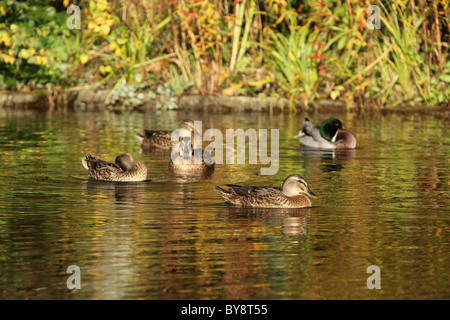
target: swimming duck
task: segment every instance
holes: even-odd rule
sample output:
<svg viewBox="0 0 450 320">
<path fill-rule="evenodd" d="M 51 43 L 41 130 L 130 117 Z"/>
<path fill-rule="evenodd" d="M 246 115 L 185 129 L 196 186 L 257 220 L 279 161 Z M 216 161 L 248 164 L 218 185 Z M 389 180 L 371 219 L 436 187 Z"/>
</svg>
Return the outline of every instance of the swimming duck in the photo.
<svg viewBox="0 0 450 320">
<path fill-rule="evenodd" d="M 82 159 L 82 164 L 88 171 L 89 178 L 93 180 L 125 182 L 133 182 L 146 180 L 147 174 L 147 169 L 145 165 L 139 161 L 135 161 L 129 153 L 125 153 L 116 157 L 115 163 L 105 161 L 94 155 L 86 154 Z"/>
<path fill-rule="evenodd" d="M 144 130 L 144 136 L 138 133 L 137 136 L 141 144 L 142 151 L 153 151 L 157 150 L 162 151 L 170 151 L 177 143 L 177 141 L 172 141 L 171 138 L 173 131 L 159 130 Z M 194 130 L 194 123 L 191 119 L 186 119 L 181 122 L 180 129 L 184 129 L 188 131 L 192 137 Z"/>
<path fill-rule="evenodd" d="M 341 121 L 335 118 L 329 118 L 322 123 L 320 127 L 311 123 L 308 118 L 305 118 L 302 129 L 297 136 L 293 138 L 299 138 L 299 143 L 305 147 L 323 149 L 354 149 L 356 146 L 356 138 L 350 131 L 343 129 Z"/>
<path fill-rule="evenodd" d="M 310 200 L 306 195 L 310 197 L 316 197 L 312 191 L 309 188 L 306 181 L 300 176 L 294 173 L 286 178 L 281 188 L 277 187 L 239 186 L 241 185 L 226 185 L 231 188 L 227 189 L 226 190 L 217 186 L 216 188 L 225 200 L 227 202 L 234 205 L 253 207 L 272 208 L 298 208 L 311 207 L 312 204 Z"/>
<path fill-rule="evenodd" d="M 208 151 L 204 151 L 201 149 L 193 149 L 190 141 L 188 138 L 187 140 L 183 139 L 179 144 L 177 149 L 173 149 L 170 160 L 169 165 L 169 169 L 173 172 L 177 174 L 198 174 L 209 173 L 214 171 L 215 165 L 214 159 Z M 196 157 L 200 157 L 201 163 L 195 163 Z"/>
</svg>

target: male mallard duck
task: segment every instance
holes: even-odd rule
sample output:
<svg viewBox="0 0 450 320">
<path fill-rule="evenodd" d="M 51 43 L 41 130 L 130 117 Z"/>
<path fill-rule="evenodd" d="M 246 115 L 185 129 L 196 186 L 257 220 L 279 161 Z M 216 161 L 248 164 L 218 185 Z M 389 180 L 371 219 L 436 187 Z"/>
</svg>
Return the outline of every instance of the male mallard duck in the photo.
<svg viewBox="0 0 450 320">
<path fill-rule="evenodd" d="M 88 171 L 89 178 L 93 180 L 109 181 L 126 182 L 146 181 L 147 173 L 147 169 L 145 165 L 138 161 L 134 161 L 132 157 L 129 153 L 125 153 L 116 157 L 115 163 L 105 161 L 96 156 L 88 154 L 82 158 L 82 164 Z"/>
<path fill-rule="evenodd" d="M 173 150 L 169 164 L 169 169 L 173 172 L 179 174 L 199 174 L 208 173 L 214 171 L 215 163 L 210 153 L 201 149 L 193 149 L 190 141 L 188 139 L 187 143 L 184 139 L 178 144 L 178 150 Z M 195 162 L 196 158 L 196 154 L 200 158 L 201 162 L 197 164 Z"/>
<path fill-rule="evenodd" d="M 254 207 L 273 208 L 298 208 L 311 207 L 312 204 L 310 200 L 306 195 L 312 197 L 316 197 L 313 192 L 311 192 L 305 180 L 301 176 L 294 174 L 286 178 L 281 188 L 277 187 L 264 187 L 250 186 L 228 185 L 229 189 L 226 190 L 216 186 L 216 188 L 225 200 L 225 201 L 234 205 Z"/>
<path fill-rule="evenodd" d="M 141 147 L 143 151 L 157 150 L 161 150 L 170 151 L 176 145 L 177 141 L 172 141 L 171 138 L 173 131 L 157 130 L 144 130 L 144 136 L 138 133 L 137 136 L 141 143 Z M 190 134 L 192 136 L 194 132 L 194 123 L 191 119 L 187 119 L 181 122 L 180 129 L 186 129 Z"/>
<path fill-rule="evenodd" d="M 329 118 L 322 123 L 320 127 L 311 123 L 307 117 L 303 124 L 302 130 L 293 138 L 299 138 L 300 144 L 306 147 L 324 149 L 345 149 L 343 148 L 354 149 L 356 146 L 356 139 L 350 131 L 343 129 L 341 121 L 335 118 Z"/>
</svg>

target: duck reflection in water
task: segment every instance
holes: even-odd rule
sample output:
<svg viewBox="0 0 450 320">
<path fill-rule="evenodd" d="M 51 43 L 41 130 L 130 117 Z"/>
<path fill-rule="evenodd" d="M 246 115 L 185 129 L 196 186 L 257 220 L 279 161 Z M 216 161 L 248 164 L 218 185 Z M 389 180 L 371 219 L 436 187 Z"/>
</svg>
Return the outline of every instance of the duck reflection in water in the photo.
<svg viewBox="0 0 450 320">
<path fill-rule="evenodd" d="M 248 225 L 248 220 L 260 220 L 260 221 L 272 224 L 274 220 L 279 220 L 278 224 L 281 224 L 281 232 L 286 235 L 307 235 L 307 226 L 308 218 L 311 208 L 264 208 L 240 207 L 229 205 L 223 206 L 223 213 L 228 216 L 229 220 L 237 224 L 245 220 L 245 225 Z"/>
<path fill-rule="evenodd" d="M 110 203 L 110 197 L 115 197 L 117 204 L 134 204 L 138 201 L 142 200 L 146 198 L 148 193 L 148 184 L 149 180 L 141 182 L 115 182 L 93 181 L 91 180 L 86 183 L 82 183 L 82 187 L 85 195 L 91 195 L 95 196 L 97 194 L 103 198 L 107 194 L 106 202 Z"/>
<path fill-rule="evenodd" d="M 304 157 L 311 158 L 320 158 L 320 163 L 319 167 L 322 172 L 327 172 L 340 171 L 344 168 L 347 161 L 355 156 L 357 150 L 353 149 L 345 149 L 323 150 L 302 147 L 300 150 L 300 154 Z"/>
</svg>

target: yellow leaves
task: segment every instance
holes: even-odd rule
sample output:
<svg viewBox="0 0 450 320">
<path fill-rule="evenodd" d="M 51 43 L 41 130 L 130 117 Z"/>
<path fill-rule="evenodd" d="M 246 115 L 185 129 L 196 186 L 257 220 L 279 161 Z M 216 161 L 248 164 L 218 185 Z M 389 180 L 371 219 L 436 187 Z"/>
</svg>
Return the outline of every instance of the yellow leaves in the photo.
<svg viewBox="0 0 450 320">
<path fill-rule="evenodd" d="M 114 19 L 105 19 L 105 23 L 109 26 L 112 27 L 114 23 Z"/>
<path fill-rule="evenodd" d="M 241 82 L 237 83 L 232 83 L 229 87 L 222 90 L 222 95 L 228 96 L 232 96 L 238 93 L 244 84 L 244 82 Z"/>
<path fill-rule="evenodd" d="M 107 35 L 109 34 L 111 30 L 111 26 L 109 24 L 105 23 L 103 23 L 103 21 L 99 24 L 91 21 L 91 22 L 88 23 L 88 29 L 92 30 L 93 32 L 100 33 L 106 36 Z"/>
<path fill-rule="evenodd" d="M 105 0 L 101 0 L 97 1 L 89 1 L 89 10 L 90 14 L 88 25 L 88 29 L 94 32 L 99 33 L 105 36 L 109 35 L 114 24 L 114 20 L 108 12 L 108 2 Z"/>
<path fill-rule="evenodd" d="M 79 60 L 80 58 L 80 62 L 83 64 L 86 64 L 89 60 L 89 56 L 86 54 L 81 54 Z"/>
<path fill-rule="evenodd" d="M 36 50 L 32 48 L 28 49 L 21 49 L 18 55 L 18 57 L 26 60 L 35 54 Z"/>
<path fill-rule="evenodd" d="M 118 47 L 117 43 L 113 41 L 109 44 L 109 49 L 112 51 L 116 50 Z"/>
<path fill-rule="evenodd" d="M 288 5 L 286 0 L 266 0 L 266 3 L 267 7 L 274 11 L 276 14 L 280 14 L 280 13 L 282 10 L 282 8 L 286 8 Z"/>
<path fill-rule="evenodd" d="M 46 64 L 48 60 L 48 58 L 43 56 L 36 56 L 36 59 L 35 64 L 38 65 L 46 65 Z"/>
<path fill-rule="evenodd" d="M 15 60 L 15 57 L 12 55 L 0 53 L 0 58 L 2 58 L 5 63 L 8 64 L 14 64 Z"/>
<path fill-rule="evenodd" d="M 9 64 L 14 64 L 18 58 L 25 60 L 30 64 L 39 65 L 46 65 L 48 61 L 48 57 L 44 56 L 47 52 L 43 49 L 37 50 L 33 48 L 21 48 L 17 55 L 15 54 L 14 50 L 9 50 L 6 52 L 0 54 L 0 59 L 2 59 L 4 63 Z"/>
<path fill-rule="evenodd" d="M 136 83 L 141 83 L 143 80 L 143 75 L 141 73 L 137 73 L 136 75 L 135 73 L 134 80 Z"/>
<path fill-rule="evenodd" d="M 126 51 L 126 46 L 124 45 L 128 42 L 127 38 L 120 38 L 115 41 L 112 41 L 109 46 L 109 48 L 117 57 L 121 57 Z"/>
<path fill-rule="evenodd" d="M 43 37 L 47 37 L 49 34 L 49 30 L 39 29 L 41 28 L 36 28 L 36 31 L 39 36 Z"/>
<path fill-rule="evenodd" d="M 0 14 L 4 16 L 6 16 L 6 11 L 4 7 L 2 6 L 0 6 Z"/>
<path fill-rule="evenodd" d="M 93 12 L 96 8 L 97 9 L 100 11 L 106 11 L 107 7 L 108 9 L 108 4 L 107 0 L 98 0 L 94 1 L 89 1 L 89 11 Z"/>
<path fill-rule="evenodd" d="M 108 35 L 109 34 L 111 29 L 109 25 L 105 24 L 99 27 L 99 32 L 104 35 Z"/>
<path fill-rule="evenodd" d="M 345 90 L 343 86 L 335 86 L 331 92 L 330 93 L 330 97 L 332 100 L 336 100 L 340 95 L 341 91 Z"/>
<path fill-rule="evenodd" d="M 266 76 L 266 78 L 262 80 L 250 82 L 249 83 L 250 86 L 254 86 L 255 87 L 260 86 L 270 83 L 274 82 L 273 81 L 272 77 Z"/>
<path fill-rule="evenodd" d="M 123 54 L 124 52 L 125 54 L 125 49 L 120 47 L 117 47 L 114 51 L 114 53 L 117 57 L 121 57 Z"/>
<path fill-rule="evenodd" d="M 111 66 L 107 65 L 108 66 L 101 65 L 99 68 L 100 73 L 103 75 L 105 75 L 113 72 L 113 68 Z"/>
<path fill-rule="evenodd" d="M 391 8 L 395 15 L 397 15 L 397 8 L 395 4 L 396 3 L 391 3 Z"/>
<path fill-rule="evenodd" d="M 367 80 L 358 85 L 354 87 L 354 91 L 364 91 L 366 87 L 370 84 L 371 80 L 372 79 L 367 79 Z"/>
<path fill-rule="evenodd" d="M 15 24 L 11 24 L 10 29 L 12 30 L 10 31 L 16 32 L 19 28 L 20 27 Z"/>
<path fill-rule="evenodd" d="M 125 47 L 121 47 L 120 44 L 124 44 L 123 43 L 122 39 L 117 39 L 119 40 L 113 41 L 111 42 L 108 47 L 111 52 L 115 54 L 114 55 L 120 58 L 125 51 L 126 50 Z M 97 52 L 93 50 L 88 51 L 88 55 L 95 55 Z M 104 68 L 100 67 L 100 70 L 106 70 L 104 66 L 102 67 Z M 126 40 L 125 38 L 125 42 L 126 44 Z"/>
<path fill-rule="evenodd" d="M 275 22 L 276 25 L 280 24 L 285 18 L 286 16 L 286 12 L 283 12 L 280 16 Z"/>
<path fill-rule="evenodd" d="M 108 4 L 107 0 L 99 0 L 97 1 L 96 2 L 97 8 L 101 11 L 105 11 L 107 9 L 108 5 Z"/>
<path fill-rule="evenodd" d="M 3 32 L 1 33 L 0 34 L 0 44 L 3 43 L 4 43 L 5 46 L 8 47 L 10 46 L 11 37 L 9 36 L 7 32 Z"/>
</svg>

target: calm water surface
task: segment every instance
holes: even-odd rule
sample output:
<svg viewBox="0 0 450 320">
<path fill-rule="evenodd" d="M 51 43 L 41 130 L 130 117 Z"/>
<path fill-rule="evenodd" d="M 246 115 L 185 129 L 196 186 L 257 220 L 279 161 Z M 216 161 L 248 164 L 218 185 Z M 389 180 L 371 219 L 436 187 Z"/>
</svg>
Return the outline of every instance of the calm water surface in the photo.
<svg viewBox="0 0 450 320">
<path fill-rule="evenodd" d="M 450 245 L 450 121 L 428 116 L 334 114 L 358 137 L 358 148 L 350 152 L 313 152 L 301 149 L 294 137 L 305 116 L 254 114 L 228 114 L 159 112 L 118 114 L 105 112 L 70 112 L 42 113 L 33 111 L 0 109 L 0 155 L 2 162 L 0 173 L 0 299 L 436 299 L 450 299 Z M 172 176 L 168 170 L 168 154 L 140 153 L 136 133 L 145 129 L 175 129 L 185 117 L 203 121 L 203 129 L 218 128 L 225 134 L 227 128 L 280 129 L 279 171 L 276 175 L 260 176 L 260 165 L 217 165 L 211 177 L 201 178 Z M 261 185 L 281 185 L 286 176 L 293 173 L 303 175 L 318 198 L 313 200 L 314 208 L 298 210 L 250 210 L 227 206 L 213 186 L 234 183 Z M 90 153 L 111 161 L 119 154 L 129 152 L 147 165 L 151 181 L 131 184 L 88 182 L 80 160 L 84 154 Z M 81 290 L 68 290 L 66 268 L 75 264 L 81 269 Z M 378 265 L 381 271 L 381 290 L 369 290 L 366 285 L 369 265 Z M 309 114 L 311 121 L 318 123 L 331 115 Z"/>
</svg>

